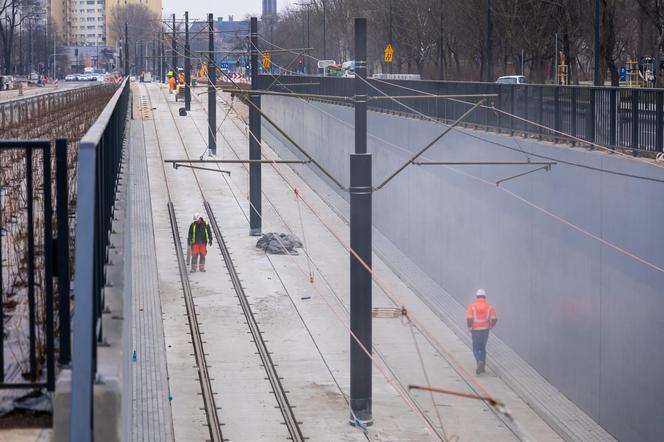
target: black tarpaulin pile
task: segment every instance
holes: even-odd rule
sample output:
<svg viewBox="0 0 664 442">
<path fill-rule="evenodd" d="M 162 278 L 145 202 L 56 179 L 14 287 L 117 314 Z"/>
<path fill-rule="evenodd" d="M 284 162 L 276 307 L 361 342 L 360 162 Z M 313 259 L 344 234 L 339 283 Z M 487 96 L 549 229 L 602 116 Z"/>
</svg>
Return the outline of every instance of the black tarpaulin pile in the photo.
<svg viewBox="0 0 664 442">
<path fill-rule="evenodd" d="M 279 233 L 270 232 L 263 235 L 256 243 L 256 247 L 261 249 L 270 254 L 284 254 L 299 255 L 295 248 L 302 248 L 302 244 L 300 240 L 293 235 L 283 233 L 279 234 Z"/>
</svg>

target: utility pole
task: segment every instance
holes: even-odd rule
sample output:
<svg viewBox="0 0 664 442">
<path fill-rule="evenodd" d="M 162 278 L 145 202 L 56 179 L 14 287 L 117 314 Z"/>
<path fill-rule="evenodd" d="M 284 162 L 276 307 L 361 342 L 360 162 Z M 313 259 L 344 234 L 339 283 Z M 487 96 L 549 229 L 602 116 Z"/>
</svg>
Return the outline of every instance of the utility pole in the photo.
<svg viewBox="0 0 664 442">
<path fill-rule="evenodd" d="M 214 61 L 214 18 L 212 13 L 208 13 L 208 52 L 209 50 L 208 57 L 207 71 L 208 79 L 208 124 L 209 128 L 208 145 L 209 153 L 212 155 L 216 155 L 216 87 L 216 65 Z"/>
<path fill-rule="evenodd" d="M 262 232 L 262 217 L 261 182 L 261 164 L 258 162 L 253 162 L 249 164 L 250 184 L 250 189 L 249 193 L 250 201 L 250 235 L 255 236 L 260 236 Z M 259 111 L 261 104 L 261 98 L 260 94 L 250 94 L 250 100 L 252 104 L 249 109 L 249 127 L 250 131 L 249 140 L 249 160 L 261 160 L 261 116 Z M 250 24 L 251 60 L 251 91 L 258 90 L 258 33 L 257 18 L 252 16 Z"/>
<path fill-rule="evenodd" d="M 389 0 L 389 34 L 388 41 L 389 45 L 393 46 L 393 0 Z M 389 62 L 391 63 L 388 63 L 389 69 L 389 73 L 392 74 L 393 72 L 393 62 Z"/>
<path fill-rule="evenodd" d="M 595 0 L 595 13 L 594 54 L 594 85 L 599 86 L 600 84 L 600 0 Z"/>
<path fill-rule="evenodd" d="M 367 152 L 367 87 L 365 82 L 367 71 L 366 18 L 355 18 L 355 78 L 354 82 L 355 94 L 354 98 L 355 114 L 355 153 L 350 156 L 350 294 L 350 324 L 351 330 L 350 347 L 350 388 L 351 424 L 372 425 L 372 363 L 370 355 L 372 351 L 372 276 L 369 270 L 372 266 L 372 155 Z"/>
<path fill-rule="evenodd" d="M 439 59 L 440 77 L 441 81 L 445 79 L 444 61 L 444 0 L 440 0 L 440 26 L 439 33 L 440 31 L 439 40 Z"/>
<path fill-rule="evenodd" d="M 160 36 L 159 40 L 160 42 L 160 68 L 159 72 L 160 76 L 160 82 L 164 82 L 165 77 L 164 72 L 165 55 L 164 40 L 164 36 L 163 27 L 160 32 Z"/>
<path fill-rule="evenodd" d="M 156 76 L 157 72 L 157 43 L 156 39 L 153 39 L 152 46 L 152 70 L 151 74 L 152 76 Z"/>
<path fill-rule="evenodd" d="M 492 82 L 493 77 L 492 62 L 492 29 L 491 6 L 491 0 L 486 0 L 486 21 L 487 19 L 486 27 L 487 25 L 486 34 L 486 75 L 485 82 Z"/>
<path fill-rule="evenodd" d="M 129 58 L 128 53 L 129 55 L 128 31 L 128 25 L 126 21 L 125 23 L 124 38 L 124 76 L 127 77 L 129 76 Z"/>
<path fill-rule="evenodd" d="M 322 0 L 323 12 L 323 59 L 327 59 L 326 46 L 326 0 Z"/>
<path fill-rule="evenodd" d="M 178 74 L 177 69 L 177 64 L 178 58 L 177 56 L 176 29 L 175 14 L 173 14 L 172 19 L 172 32 L 173 30 L 172 37 L 171 45 L 172 53 L 172 70 L 177 79 Z"/>
<path fill-rule="evenodd" d="M 191 108 L 191 90 L 190 92 L 191 77 L 190 64 L 191 66 L 190 55 L 189 32 L 189 28 L 188 11 L 185 11 L 185 35 L 184 58 L 185 67 L 184 65 L 185 81 L 185 110 L 190 112 Z"/>
</svg>

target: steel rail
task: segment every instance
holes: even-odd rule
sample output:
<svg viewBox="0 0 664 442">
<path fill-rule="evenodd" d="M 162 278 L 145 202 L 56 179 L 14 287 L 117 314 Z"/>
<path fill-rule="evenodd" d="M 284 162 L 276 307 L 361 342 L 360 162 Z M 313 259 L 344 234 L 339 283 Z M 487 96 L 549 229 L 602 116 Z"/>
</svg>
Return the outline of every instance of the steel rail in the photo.
<svg viewBox="0 0 664 442">
<path fill-rule="evenodd" d="M 295 416 L 287 396 L 287 392 L 284 388 L 268 349 L 243 288 L 222 234 L 210 205 L 206 197 L 195 170 L 192 170 L 197 186 L 203 200 L 210 224 L 216 238 L 235 291 L 246 319 L 250 331 L 269 381 L 272 387 L 272 392 L 276 399 L 292 441 L 304 442 L 306 439 L 302 433 L 300 425 Z M 167 103 L 168 108 L 182 146 L 188 161 L 192 161 L 188 152 L 181 132 L 171 108 Z M 165 173 L 164 160 L 160 150 L 161 163 Z"/>
<path fill-rule="evenodd" d="M 458 378 L 475 394 L 480 395 L 478 390 L 450 359 L 426 333 L 422 333 L 416 325 L 418 330 L 438 355 L 446 361 L 452 370 L 456 373 Z M 500 423 L 504 424 L 511 433 L 521 442 L 526 440 L 514 426 L 510 421 L 500 414 L 492 407 L 487 407 Z M 374 349 L 377 355 L 392 374 L 399 384 L 401 388 L 404 388 L 404 384 L 387 362 L 380 351 Z M 243 133 L 248 125 L 240 116 L 240 120 L 245 127 L 240 126 L 236 119 L 232 117 L 228 119 Z M 335 293 L 343 309 L 347 311 L 343 303 Z M 430 419 L 426 414 L 421 413 L 428 422 Z M 289 185 L 288 181 L 280 174 L 279 174 L 286 184 Z M 319 273 L 323 274 L 315 263 L 314 263 Z M 231 149 L 237 157 L 238 155 L 232 147 Z M 328 231 L 330 231 L 328 226 L 323 223 Z M 270 203 L 276 211 L 276 208 L 272 202 Z M 401 306 L 395 304 L 396 308 Z M 276 171 L 276 166 L 272 166 Z M 426 304 L 433 308 L 425 301 Z"/>
<path fill-rule="evenodd" d="M 161 166 L 168 197 L 167 205 L 176 254 L 191 336 L 199 377 L 204 406 L 211 442 L 224 442 L 213 392 L 200 330 L 195 306 L 189 280 L 189 276 L 183 254 L 181 241 L 167 176 L 163 160 L 160 140 L 155 120 L 151 118 L 154 126 L 159 153 Z M 152 109 L 152 102 L 149 94 L 146 90 L 146 94 L 150 109 Z"/>
<path fill-rule="evenodd" d="M 170 200 L 167 204 L 169 214 L 171 229 L 175 246 L 181 283 L 184 296 L 190 331 L 202 393 L 210 435 L 212 442 L 222 442 L 223 440 L 220 424 L 216 411 L 217 410 L 213 393 L 200 330 L 195 307 L 185 260 L 183 253 L 177 221 L 173 205 Z"/>
<path fill-rule="evenodd" d="M 299 423 L 294 414 L 293 409 L 289 402 L 288 398 L 268 349 L 243 288 L 224 239 L 218 225 L 213 211 L 207 199 L 204 204 L 212 229 L 219 245 L 220 250 L 228 271 L 233 286 L 235 290 L 260 357 L 267 374 L 275 396 L 292 440 L 304 442 L 305 438 L 301 431 Z"/>
</svg>

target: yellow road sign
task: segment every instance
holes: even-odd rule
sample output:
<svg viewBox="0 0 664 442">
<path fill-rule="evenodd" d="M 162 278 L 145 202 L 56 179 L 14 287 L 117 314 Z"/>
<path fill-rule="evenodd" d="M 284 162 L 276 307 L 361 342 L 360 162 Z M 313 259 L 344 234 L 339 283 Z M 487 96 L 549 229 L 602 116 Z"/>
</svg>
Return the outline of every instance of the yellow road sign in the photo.
<svg viewBox="0 0 664 442">
<path fill-rule="evenodd" d="M 388 43 L 384 51 L 384 61 L 388 63 L 392 63 L 394 51 L 392 45 Z"/>
<path fill-rule="evenodd" d="M 270 68 L 271 64 L 271 54 L 268 52 L 264 52 L 262 58 L 262 65 L 264 69 L 266 69 Z"/>
</svg>

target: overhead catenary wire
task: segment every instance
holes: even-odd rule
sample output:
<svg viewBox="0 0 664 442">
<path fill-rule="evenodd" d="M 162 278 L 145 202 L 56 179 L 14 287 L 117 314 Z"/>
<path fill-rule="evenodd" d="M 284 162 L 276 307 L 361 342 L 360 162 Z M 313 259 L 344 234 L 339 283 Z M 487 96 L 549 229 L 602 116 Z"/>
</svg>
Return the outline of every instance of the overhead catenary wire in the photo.
<svg viewBox="0 0 664 442">
<path fill-rule="evenodd" d="M 346 249 L 350 251 L 350 248 L 346 245 L 344 243 L 334 232 L 330 227 L 326 225 L 326 227 L 337 239 Z M 313 210 L 311 206 L 308 206 L 309 208 L 313 212 L 315 216 L 325 224 L 325 223 L 319 215 Z M 462 368 L 461 369 L 465 371 L 468 376 L 469 374 L 472 378 L 472 375 L 456 361 L 457 365 L 458 365 Z M 285 180 L 289 186 L 291 186 L 290 184 L 280 172 L 275 168 L 275 169 L 279 175 L 280 174 Z M 384 294 L 385 292 L 389 299 L 390 298 L 389 293 L 385 291 L 385 287 L 382 287 Z M 255 136 L 250 130 L 250 136 L 255 138 Z M 430 335 L 429 340 L 433 343 L 431 339 L 432 335 L 431 337 Z M 436 344 L 440 346 L 440 341 Z M 379 285 L 380 287 L 380 281 L 377 281 Z M 391 302 L 395 302 L 393 298 Z M 433 337 L 433 338 L 435 342 L 435 337 Z M 449 353 L 448 351 L 448 355 L 452 355 Z M 246 123 L 245 121 L 245 125 L 246 127 Z M 307 204 L 305 200 L 305 204 Z"/>
<path fill-rule="evenodd" d="M 600 172 L 618 175 L 632 178 L 664 183 L 664 180 L 640 175 L 632 174 L 590 166 L 543 155 L 531 152 L 525 152 L 529 155 L 558 162 L 562 164 L 583 168 Z M 664 165 L 657 165 L 652 162 L 633 157 L 599 144 L 590 142 L 577 137 L 575 140 L 583 144 L 587 144 L 612 154 L 622 155 L 628 159 L 641 161 L 647 164 L 660 167 L 664 167 Z M 396 83 L 392 83 L 386 80 L 372 78 L 371 80 L 412 92 L 424 95 L 431 96 L 436 95 Z M 470 137 L 484 141 L 508 149 L 515 150 L 515 148 L 468 132 L 456 129 L 458 132 Z M 483 105 L 482 108 L 502 113 L 507 116 L 518 118 L 529 124 L 538 124 L 536 123 L 492 106 Z M 402 103 L 398 104 L 421 117 L 436 123 L 440 123 L 440 121 L 421 113 Z M 447 97 L 451 101 L 455 101 L 467 105 L 473 105 L 474 103 L 458 99 L 459 98 Z M 269 43 L 283 51 L 285 48 L 270 42 L 259 36 L 264 42 Z M 558 130 L 558 134 L 565 137 L 573 137 L 570 135 Z M 321 60 L 308 54 L 303 55 L 315 61 Z M 539 124 L 544 130 L 556 131 L 552 128 Z M 369 133 L 370 137 L 378 138 Z M 300 85 L 307 85 L 307 83 L 297 84 Z M 519 144 L 515 137 L 515 142 Z"/>
<path fill-rule="evenodd" d="M 557 215 L 552 212 L 537 205 L 509 190 L 502 186 L 498 187 L 498 189 L 509 194 L 530 206 L 544 213 L 582 233 L 587 235 L 617 251 L 624 254 L 649 267 L 660 272 L 664 273 L 664 268 L 634 254 L 616 245 L 597 236 L 577 225 Z M 495 187 L 495 183 L 491 183 L 474 175 L 462 172 L 454 168 L 449 167 L 448 169 L 453 171 L 478 180 Z M 441 124 L 441 122 L 425 115 L 407 105 L 397 101 L 401 105 L 429 120 L 437 124 Z M 366 80 L 362 79 L 373 88 L 383 95 L 388 95 L 384 92 L 377 88 Z M 477 104 L 475 103 L 466 103 L 469 104 Z M 400 146 L 396 146 L 402 149 Z M 394 146 L 396 145 L 389 143 Z M 381 141 L 386 141 L 381 139 Z"/>
<path fill-rule="evenodd" d="M 350 331 L 351 337 L 351 338 L 355 340 L 362 349 L 372 360 L 377 369 L 382 373 L 388 382 L 388 383 L 393 384 L 395 381 L 390 380 L 390 378 L 373 357 L 369 351 L 365 348 L 359 340 L 350 329 L 351 328 L 346 327 Z M 417 412 L 417 407 L 415 406 L 411 403 L 408 401 L 412 401 L 407 393 L 403 393 L 407 390 L 403 386 L 399 388 L 395 385 L 393 385 L 394 388 L 407 403 L 410 403 L 411 408 L 413 408 L 413 411 Z M 336 312 L 333 308 L 322 294 L 321 295 L 321 299 L 323 299 L 328 305 L 333 312 Z M 200 130 L 197 126 L 195 120 L 194 121 L 192 117 L 192 120 L 198 131 L 205 143 L 205 139 L 202 134 Z M 291 254 L 287 252 L 287 249 L 281 240 L 277 236 L 277 240 L 281 243 L 280 244 L 289 255 Z M 316 286 L 314 281 L 310 279 L 310 282 L 318 291 L 318 287 Z M 306 271 L 300 267 L 298 263 L 298 267 L 306 276 Z M 427 417 L 420 413 L 421 415 L 425 420 L 426 423 L 427 421 Z M 435 428 L 432 427 L 431 430 L 434 432 L 431 434 L 436 434 Z M 244 217 L 248 220 L 246 213 L 245 214 L 243 210 Z M 239 206 L 239 200 L 238 202 L 236 197 L 236 201 Z M 346 326 L 345 322 L 343 326 Z M 282 219 L 284 222 L 285 224 L 285 220 Z M 445 440 L 444 438 L 440 440 Z M 342 323 L 343 323 L 343 319 L 341 318 L 342 319 Z"/>
<path fill-rule="evenodd" d="M 413 400 L 408 398 L 407 392 L 405 396 L 402 395 L 405 393 L 401 393 L 401 394 L 407 401 L 407 403 L 410 399 L 411 401 Z M 358 341 L 357 336 L 356 338 L 352 332 L 351 333 L 351 334 L 356 341 L 357 340 L 361 347 L 363 345 Z M 426 420 L 424 421 L 428 421 L 428 419 L 424 414 L 420 412 L 421 416 Z M 199 133 L 203 137 L 194 120 L 192 118 L 192 120 L 196 126 Z M 364 350 L 368 355 L 371 359 L 371 354 L 365 349 Z M 388 375 L 385 375 L 388 382 L 392 383 L 387 376 Z M 433 429 L 434 434 L 436 434 L 435 428 L 431 427 L 432 431 Z M 384 372 L 380 369 L 380 365 L 376 367 L 380 370 L 378 371 Z M 417 411 L 417 406 L 414 406 L 414 411 Z M 395 385 L 396 390 L 399 391 L 399 387 L 398 389 Z M 274 169 L 278 172 L 276 173 L 279 173 L 277 169 Z M 403 390 L 403 386 L 401 391 L 406 391 L 404 390 Z M 205 139 L 203 138 L 203 139 L 205 143 Z M 284 178 L 283 176 L 282 174 L 282 178 Z M 245 217 L 246 219 L 246 215 L 245 213 Z M 199 102 L 200 104 L 200 99 Z M 282 245 L 283 247 L 283 242 Z M 313 285 L 313 280 L 312 283 Z M 446 439 L 441 439 L 444 440 Z"/>
</svg>

